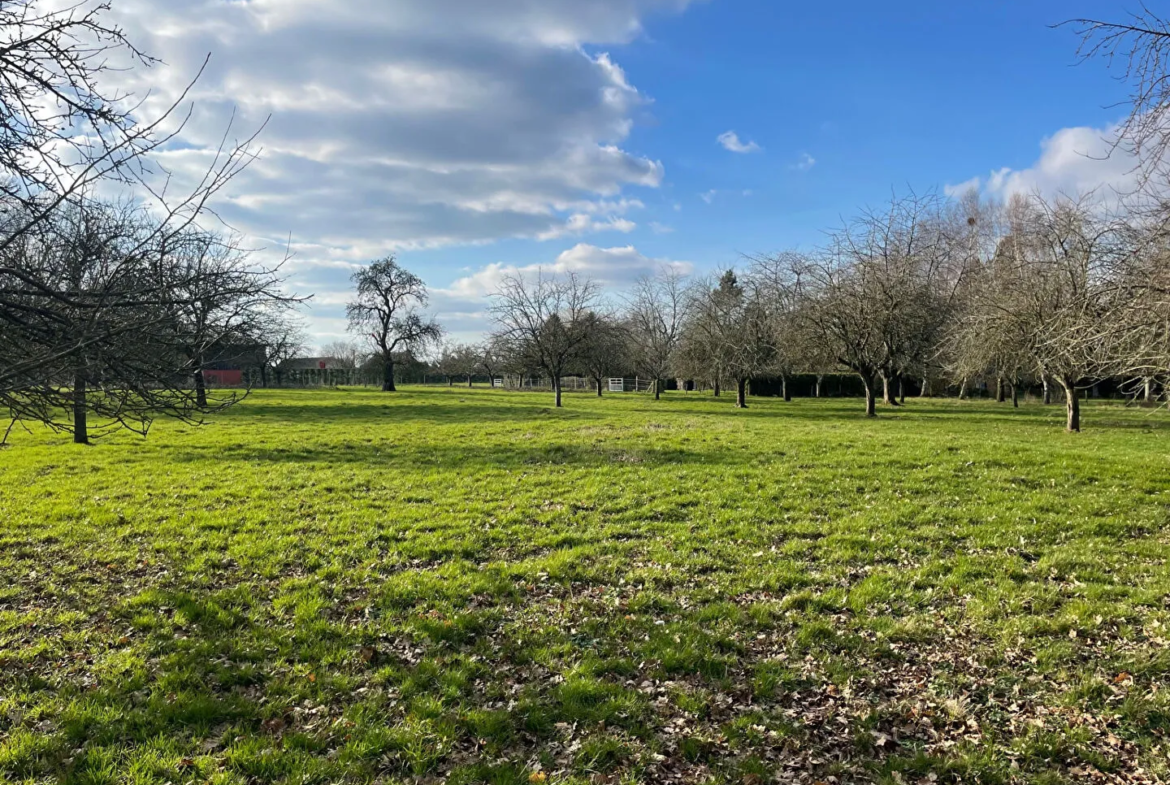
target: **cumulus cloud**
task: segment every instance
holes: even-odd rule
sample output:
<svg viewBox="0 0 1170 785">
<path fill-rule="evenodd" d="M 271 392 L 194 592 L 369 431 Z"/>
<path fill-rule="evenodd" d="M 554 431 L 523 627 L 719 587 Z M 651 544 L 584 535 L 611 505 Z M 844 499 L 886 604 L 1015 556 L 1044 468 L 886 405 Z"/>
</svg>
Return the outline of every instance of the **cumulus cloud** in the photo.
<svg viewBox="0 0 1170 785">
<path fill-rule="evenodd" d="M 717 138 L 717 142 L 725 149 L 731 152 L 743 154 L 757 152 L 761 150 L 760 146 L 756 142 L 752 141 L 745 142 L 741 140 L 736 132 L 730 130 L 721 134 Z"/>
<path fill-rule="evenodd" d="M 654 157 L 624 149 L 636 115 L 650 103 L 614 59 L 599 48 L 627 43 L 640 35 L 648 14 L 683 11 L 693 0 L 394 0 L 120 0 L 113 9 L 131 40 L 166 64 L 111 72 L 110 78 L 143 100 L 142 116 L 153 116 L 180 95 L 210 52 L 211 62 L 189 95 L 196 109 L 177 140 L 161 159 L 176 189 L 205 169 L 231 120 L 234 135 L 247 135 L 264 124 L 262 157 L 234 181 L 219 203 L 225 221 L 254 237 L 275 242 L 292 232 L 299 266 L 325 260 L 357 262 L 390 252 L 518 238 L 549 239 L 634 229 L 629 213 L 642 205 L 627 192 L 661 185 L 665 169 Z"/>
<path fill-rule="evenodd" d="M 1049 198 L 1061 195 L 1076 196 L 1094 192 L 1101 198 L 1110 198 L 1115 194 L 1129 192 L 1136 183 L 1135 171 L 1136 160 L 1123 149 L 1114 147 L 1111 140 L 1116 139 L 1117 127 L 1104 128 L 1076 127 L 1063 129 L 1041 141 L 1039 158 L 1029 167 L 1018 170 L 1006 167 L 993 171 L 985 177 L 974 177 L 964 182 L 945 186 L 944 191 L 948 196 L 956 196 L 972 188 L 1005 200 L 1016 194 L 1039 193 Z"/>
</svg>

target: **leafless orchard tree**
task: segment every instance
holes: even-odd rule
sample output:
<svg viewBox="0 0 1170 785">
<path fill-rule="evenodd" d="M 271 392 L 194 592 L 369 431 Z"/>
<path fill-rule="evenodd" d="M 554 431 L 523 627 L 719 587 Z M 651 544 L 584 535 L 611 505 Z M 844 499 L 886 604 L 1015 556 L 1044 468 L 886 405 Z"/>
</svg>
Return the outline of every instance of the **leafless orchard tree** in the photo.
<svg viewBox="0 0 1170 785">
<path fill-rule="evenodd" d="M 267 326 L 264 332 L 264 343 L 266 350 L 266 363 L 263 369 L 263 386 L 268 386 L 270 378 L 276 381 L 277 386 L 282 385 L 285 365 L 288 361 L 304 355 L 309 349 L 309 335 L 304 322 L 299 316 L 286 314 L 286 318 L 282 319 Z"/>
<path fill-rule="evenodd" d="M 777 258 L 778 266 L 789 268 L 793 320 L 807 343 L 811 363 L 822 367 L 826 357 L 858 375 L 866 389 L 866 416 L 876 416 L 877 383 L 881 380 L 885 402 L 897 406 L 897 391 L 908 374 L 924 375 L 935 352 L 961 278 L 955 272 L 955 243 L 937 196 L 894 197 L 885 209 L 866 211 L 830 236 L 826 247 L 814 254 Z"/>
<path fill-rule="evenodd" d="M 857 374 L 864 386 L 866 396 L 865 409 L 867 417 L 876 416 L 876 399 L 879 374 L 887 360 L 888 354 L 884 341 L 875 326 L 879 320 L 879 299 L 871 296 L 872 285 L 862 270 L 851 267 L 839 244 L 834 244 L 802 261 L 797 271 L 798 293 L 802 301 L 800 313 L 808 333 L 826 356 L 831 357 L 837 365 Z"/>
<path fill-rule="evenodd" d="M 477 347 L 458 343 L 444 343 L 440 349 L 435 365 L 437 370 L 447 378 L 449 385 L 453 386 L 455 377 L 465 377 L 469 388 L 473 387 L 473 377 L 479 367 L 482 358 Z"/>
<path fill-rule="evenodd" d="M 767 304 L 770 356 L 767 370 L 780 377 L 782 394 L 786 402 L 791 400 L 791 391 L 788 384 L 790 375 L 807 372 L 818 377 L 816 393 L 819 398 L 820 378 L 836 365 L 834 359 L 824 357 L 823 350 L 807 331 L 807 320 L 801 310 L 806 306 L 800 295 L 800 273 L 808 264 L 803 254 L 789 251 L 772 256 L 752 256 L 749 278 L 762 301 Z"/>
<path fill-rule="evenodd" d="M 357 369 L 366 361 L 367 353 L 357 341 L 335 340 L 322 345 L 319 350 L 321 355 L 336 360 L 340 366 L 346 369 Z"/>
<path fill-rule="evenodd" d="M 1037 195 L 1015 198 L 1007 210 L 1008 232 L 1001 240 L 994 256 L 973 274 L 966 304 L 955 320 L 950 335 L 957 366 L 971 372 L 986 367 L 1012 383 L 1029 372 L 1054 381 L 1063 391 L 1067 409 L 1067 429 L 1080 431 L 1080 389 L 1093 378 L 1108 374 L 1113 353 L 1105 337 L 1110 333 L 1110 303 L 1116 272 L 1129 256 L 1126 225 L 1108 215 L 1087 197 L 1050 201 Z"/>
<path fill-rule="evenodd" d="M 1120 129 L 1114 144 L 1126 147 L 1139 162 L 1139 171 L 1145 186 L 1152 177 L 1165 181 L 1170 160 L 1170 92 L 1170 22 L 1143 4 L 1125 19 L 1109 21 L 1085 18 L 1072 19 L 1062 24 L 1073 28 L 1081 40 L 1079 53 L 1083 60 L 1103 59 L 1131 89 L 1129 100 L 1130 112 Z"/>
<path fill-rule="evenodd" d="M 84 0 L 61 7 L 38 0 L 10 0 L 0 5 L 0 166 L 5 178 L 0 183 L 0 198 L 9 214 L 0 242 L 1 249 L 49 217 L 61 206 L 86 200 L 98 182 L 119 182 L 153 201 L 167 232 L 182 228 L 207 211 L 209 199 L 255 158 L 254 135 L 240 142 L 230 142 L 230 125 L 201 180 L 182 195 L 156 183 L 169 181 L 152 156 L 181 133 L 191 113 L 179 114 L 195 77 L 174 103 L 155 118 L 139 118 L 140 105 L 129 95 L 107 92 L 100 84 L 104 75 L 116 69 L 115 62 L 126 61 L 129 67 L 149 67 L 158 61 L 131 43 L 119 27 L 107 21 L 110 3 Z"/>
<path fill-rule="evenodd" d="M 631 361 L 640 373 L 654 380 L 655 398 L 660 399 L 663 380 L 671 374 L 682 332 L 687 297 L 682 275 L 676 270 L 664 267 L 653 275 L 644 277 L 637 281 L 626 301 L 626 321 Z"/>
<path fill-rule="evenodd" d="M 707 354 L 706 363 L 719 367 L 721 372 L 736 383 L 736 407 L 747 408 L 747 390 L 749 382 L 763 373 L 775 370 L 775 327 L 773 315 L 778 304 L 758 282 L 750 278 L 742 282 L 733 270 L 728 269 L 714 279 L 697 282 L 689 292 L 686 322 L 684 328 L 685 341 L 694 351 Z"/>
<path fill-rule="evenodd" d="M 1103 60 L 1130 89 L 1129 112 L 1115 139 L 1115 146 L 1123 148 L 1137 160 L 1137 188 L 1126 196 L 1133 249 L 1123 269 L 1116 273 L 1104 338 L 1116 375 L 1139 377 L 1144 398 L 1151 400 L 1154 381 L 1170 374 L 1170 348 L 1166 326 L 1170 317 L 1170 284 L 1167 280 L 1165 251 L 1170 233 L 1170 37 L 1170 20 L 1143 4 L 1126 18 L 1109 20 L 1079 18 L 1063 23 L 1073 27 L 1081 39 L 1080 54 L 1084 60 Z"/>
<path fill-rule="evenodd" d="M 346 306 L 350 331 L 365 338 L 382 364 L 383 370 L 382 391 L 389 392 L 395 391 L 394 354 L 399 351 L 420 349 L 438 341 L 442 335 L 442 329 L 434 320 L 423 316 L 418 309 L 428 303 L 428 294 L 422 279 L 401 267 L 394 256 L 389 256 L 355 272 L 351 278 L 356 287 L 356 297 Z"/>
<path fill-rule="evenodd" d="M 491 381 L 489 383 L 494 386 L 495 381 L 504 371 L 508 364 L 509 352 L 506 342 L 498 338 L 491 337 L 474 347 L 477 357 L 477 363 L 476 368 L 488 376 Z"/>
<path fill-rule="evenodd" d="M 191 390 L 192 374 L 201 366 L 193 360 L 227 340 L 254 340 L 247 332 L 272 325 L 272 304 L 283 300 L 278 281 L 260 272 L 239 277 L 240 268 L 194 265 L 183 244 L 157 231 L 156 216 L 139 206 L 93 202 L 62 207 L 0 251 L 0 264 L 21 274 L 0 279 L 0 356 L 7 361 L 0 371 L 0 404 L 15 422 L 33 420 L 72 434 L 78 444 L 119 427 L 146 434 L 156 416 L 170 416 L 192 422 L 239 399 L 239 393 L 227 393 L 212 401 L 198 384 Z M 203 309 L 208 301 L 231 307 Z M 88 418 L 92 413 L 103 420 L 95 427 Z"/>
<path fill-rule="evenodd" d="M 586 317 L 591 323 L 588 332 L 588 338 L 578 355 L 576 369 L 584 376 L 594 381 L 597 397 L 602 397 L 605 380 L 613 375 L 622 373 L 629 364 L 628 356 L 629 350 L 627 330 L 623 324 L 608 314 L 595 312 Z"/>
<path fill-rule="evenodd" d="M 191 370 L 198 406 L 207 406 L 206 366 L 232 347 L 250 344 L 262 347 L 269 333 L 282 334 L 281 323 L 306 299 L 286 292 L 281 270 L 283 262 L 270 266 L 257 265 L 253 252 L 243 246 L 241 237 L 190 229 L 169 241 L 170 248 L 163 250 L 175 259 L 166 269 L 170 280 L 168 288 L 173 295 L 172 319 L 168 324 L 172 341 Z"/>
<path fill-rule="evenodd" d="M 85 0 L 63 7 L 36 0 L 0 2 L 0 210 L 0 402 L 15 421 L 33 419 L 74 433 L 75 441 L 88 441 L 87 412 L 104 416 L 113 425 L 145 433 L 157 413 L 194 420 L 210 408 L 173 381 L 184 375 L 175 343 L 179 310 L 192 302 L 182 289 L 197 284 L 193 276 L 172 269 L 181 263 L 173 248 L 210 212 L 209 200 L 256 157 L 252 138 L 230 143 L 230 126 L 202 177 L 185 192 L 176 192 L 152 155 L 178 136 L 188 119 L 178 113 L 187 91 L 157 118 L 142 119 L 131 96 L 103 91 L 101 81 L 122 60 L 130 67 L 148 67 L 156 61 L 136 48 L 117 27 L 106 21 L 109 4 Z M 91 193 L 100 182 L 120 184 L 133 191 L 134 202 L 120 205 L 97 202 Z M 58 413 L 67 402 L 73 421 L 63 423 Z"/>
<path fill-rule="evenodd" d="M 562 378 L 578 361 L 596 325 L 594 315 L 600 303 L 600 290 L 596 283 L 575 273 L 555 277 L 539 271 L 529 279 L 519 275 L 505 277 L 494 295 L 491 310 L 497 326 L 494 339 L 511 348 L 510 353 L 544 372 L 552 380 L 556 408 L 562 407 Z"/>
</svg>

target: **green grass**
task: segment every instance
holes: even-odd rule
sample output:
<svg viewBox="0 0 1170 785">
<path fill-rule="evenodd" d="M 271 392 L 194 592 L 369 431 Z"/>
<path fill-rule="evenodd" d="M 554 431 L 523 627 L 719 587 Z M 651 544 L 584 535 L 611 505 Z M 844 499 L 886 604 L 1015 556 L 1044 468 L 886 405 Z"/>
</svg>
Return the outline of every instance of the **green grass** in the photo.
<svg viewBox="0 0 1170 785">
<path fill-rule="evenodd" d="M 1135 775 L 1166 780 L 1170 705 L 1170 420 L 1165 413 L 1089 404 L 1082 435 L 1064 433 L 1062 408 L 919 400 L 867 422 L 857 401 L 761 400 L 738 412 L 727 398 L 570 395 L 559 412 L 540 394 L 415 388 L 391 396 L 365 391 L 259 393 L 202 429 L 161 421 L 147 441 L 123 435 L 84 449 L 44 432 L 18 433 L 0 456 L 0 781 L 90 783 L 302 783 L 443 781 L 458 783 L 809 782 L 1074 783 Z"/>
</svg>

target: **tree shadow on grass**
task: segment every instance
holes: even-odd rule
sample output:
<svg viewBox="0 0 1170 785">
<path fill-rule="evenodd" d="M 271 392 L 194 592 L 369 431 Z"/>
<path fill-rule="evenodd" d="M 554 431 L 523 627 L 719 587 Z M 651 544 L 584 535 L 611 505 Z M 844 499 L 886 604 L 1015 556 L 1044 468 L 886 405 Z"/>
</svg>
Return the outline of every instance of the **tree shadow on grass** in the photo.
<svg viewBox="0 0 1170 785">
<path fill-rule="evenodd" d="M 328 405 L 285 405 L 249 403 L 242 409 L 229 415 L 261 422 L 286 421 L 302 424 L 318 423 L 332 425 L 351 423 L 355 425 L 365 424 L 371 426 L 419 421 L 437 424 L 464 424 L 469 425 L 502 421 L 510 422 L 575 421 L 598 418 L 597 412 L 566 408 L 560 409 L 536 405 L 489 405 L 449 399 L 442 402 L 409 402 L 394 404 L 349 403 L 342 401 Z"/>
<path fill-rule="evenodd" d="M 1065 411 L 1062 404 L 1043 405 L 1036 403 L 1025 404 L 1017 409 L 1008 404 L 996 404 L 986 401 L 963 402 L 952 400 L 946 402 L 913 400 L 897 407 L 879 404 L 877 418 L 865 418 L 863 399 L 838 398 L 824 399 L 797 399 L 792 402 L 783 402 L 775 398 L 749 399 L 748 409 L 736 409 L 733 404 L 710 398 L 704 401 L 708 406 L 687 409 L 685 413 L 701 417 L 719 416 L 728 418 L 785 419 L 845 424 L 928 421 L 935 423 L 949 421 L 970 425 L 1014 423 L 1031 426 L 1065 428 Z M 1170 431 L 1170 419 L 1163 410 L 1129 407 L 1113 402 L 1083 402 L 1081 412 L 1085 430 L 1108 429 Z M 657 408 L 648 401 L 634 410 L 644 414 L 670 413 L 670 408 Z"/>
<path fill-rule="evenodd" d="M 630 467 L 704 464 L 715 465 L 748 465 L 758 458 L 752 451 L 720 448 L 704 451 L 640 444 L 538 444 L 529 446 L 512 444 L 494 445 L 400 445 L 392 443 L 349 443 L 326 445 L 317 444 L 283 447 L 274 447 L 246 444 L 177 448 L 168 458 L 177 462 L 220 462 L 306 464 L 364 464 L 372 466 L 411 469 L 427 468 L 478 469 L 520 469 L 536 466 L 563 466 L 577 468 L 599 468 L 617 465 Z"/>
</svg>

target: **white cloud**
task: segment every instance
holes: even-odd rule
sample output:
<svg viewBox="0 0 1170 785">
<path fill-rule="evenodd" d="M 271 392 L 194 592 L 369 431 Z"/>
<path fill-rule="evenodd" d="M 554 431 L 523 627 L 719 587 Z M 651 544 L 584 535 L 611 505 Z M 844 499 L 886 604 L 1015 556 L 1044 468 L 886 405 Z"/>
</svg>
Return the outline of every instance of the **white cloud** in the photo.
<svg viewBox="0 0 1170 785">
<path fill-rule="evenodd" d="M 955 184 L 946 184 L 943 189 L 946 196 L 950 198 L 956 198 L 961 196 L 973 189 L 978 191 L 981 187 L 982 183 L 981 177 L 973 177 L 968 180 Z"/>
<path fill-rule="evenodd" d="M 192 118 L 161 162 L 174 176 L 174 189 L 196 177 L 207 164 L 233 115 L 234 134 L 247 135 L 265 123 L 262 158 L 232 182 L 217 204 L 224 219 L 262 244 L 279 245 L 291 230 L 298 271 L 324 261 L 354 264 L 394 251 L 491 242 L 507 238 L 547 239 L 635 229 L 627 214 L 643 206 L 629 191 L 660 186 L 665 168 L 651 156 L 623 149 L 636 117 L 650 103 L 611 56 L 598 48 L 626 43 L 642 34 L 643 19 L 655 12 L 682 12 L 693 0 L 393 0 L 121 0 L 114 5 L 115 19 L 140 48 L 163 58 L 165 66 L 111 71 L 108 78 L 143 100 L 142 116 L 154 116 L 180 94 L 210 52 L 211 62 L 189 96 L 196 106 Z M 313 269 L 322 289 L 348 287 L 343 270 Z"/>
<path fill-rule="evenodd" d="M 656 221 L 654 221 L 649 224 L 650 229 L 656 234 L 664 235 L 673 233 L 675 230 L 672 226 L 666 225 Z"/>
<path fill-rule="evenodd" d="M 1115 126 L 1106 128 L 1075 127 L 1062 129 L 1040 142 L 1041 156 L 1029 167 L 1017 170 L 1005 167 L 992 172 L 985 178 L 975 177 L 961 183 L 944 186 L 944 192 L 949 196 L 955 196 L 973 187 L 978 188 L 990 195 L 1006 200 L 1014 194 L 1026 194 L 1037 192 L 1047 197 L 1062 195 L 1076 196 L 1094 192 L 1100 198 L 1107 199 L 1119 192 L 1129 192 L 1136 184 L 1135 159 L 1123 149 L 1113 147 L 1111 140 L 1115 138 L 1117 130 Z"/>
<path fill-rule="evenodd" d="M 743 154 L 757 152 L 762 149 L 755 141 L 743 142 L 735 131 L 729 131 L 720 134 L 717 138 L 717 142 L 725 149 L 731 152 Z"/>
<path fill-rule="evenodd" d="M 491 329 L 490 296 L 497 291 L 506 276 L 562 275 L 572 272 L 589 278 L 604 286 L 608 293 L 620 292 L 641 277 L 666 268 L 689 276 L 695 266 L 688 262 L 645 256 L 632 245 L 607 248 L 581 243 L 558 255 L 552 263 L 519 266 L 500 262 L 487 265 L 456 280 L 449 286 L 433 290 L 431 305 L 439 320 L 455 332 L 457 340 L 472 340 Z"/>
<path fill-rule="evenodd" d="M 448 287 L 437 289 L 435 293 L 441 297 L 464 301 L 471 301 L 488 296 L 497 290 L 505 277 L 534 275 L 538 273 L 557 275 L 573 272 L 586 276 L 605 286 L 621 288 L 643 276 L 665 266 L 687 275 L 694 269 L 690 263 L 664 259 L 656 259 L 645 256 L 633 246 L 603 248 L 585 243 L 581 243 L 561 253 L 551 264 L 538 264 L 519 266 L 502 263 L 492 263 L 469 275 L 460 278 Z"/>
<path fill-rule="evenodd" d="M 715 198 L 719 193 L 717 189 L 712 189 L 698 195 L 701 199 L 708 204 L 712 204 Z"/>
<path fill-rule="evenodd" d="M 807 152 L 803 152 L 795 163 L 789 167 L 797 171 L 810 171 L 817 163 L 816 159 Z"/>
</svg>

